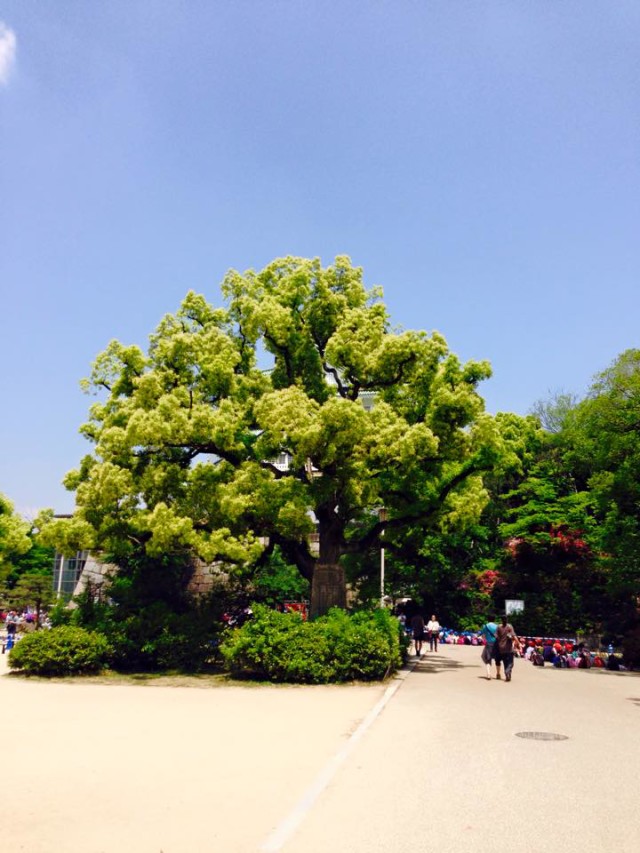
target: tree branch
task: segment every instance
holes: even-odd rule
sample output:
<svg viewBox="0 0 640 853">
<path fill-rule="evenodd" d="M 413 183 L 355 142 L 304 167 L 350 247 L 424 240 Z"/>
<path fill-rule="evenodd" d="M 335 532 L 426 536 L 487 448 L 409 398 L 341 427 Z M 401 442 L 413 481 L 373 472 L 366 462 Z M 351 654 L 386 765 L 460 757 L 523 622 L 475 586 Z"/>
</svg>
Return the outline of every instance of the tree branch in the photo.
<svg viewBox="0 0 640 853">
<path fill-rule="evenodd" d="M 296 565 L 301 574 L 308 580 L 312 580 L 315 567 L 317 560 L 311 555 L 306 540 L 304 543 L 295 541 L 288 539 L 277 533 L 272 533 L 268 538 L 278 545 L 286 558 Z"/>
<path fill-rule="evenodd" d="M 381 536 L 384 531 L 398 529 L 411 522 L 428 521 L 440 508 L 450 493 L 461 483 L 474 474 L 492 469 L 490 465 L 478 465 L 470 464 L 465 467 L 441 487 L 436 497 L 431 501 L 429 506 L 417 511 L 405 513 L 384 521 L 378 521 L 361 537 L 348 540 L 345 549 L 347 553 L 355 553 L 381 543 Z"/>
<path fill-rule="evenodd" d="M 403 381 L 405 368 L 410 364 L 416 360 L 416 356 L 412 353 L 398 365 L 398 370 L 396 375 L 387 380 L 377 380 L 367 383 L 361 383 L 360 388 L 362 390 L 374 390 L 380 388 L 387 388 L 399 384 Z"/>
<path fill-rule="evenodd" d="M 322 365 L 324 372 L 330 374 L 334 377 L 339 395 L 344 398 L 348 397 L 348 387 L 343 384 L 340 377 L 339 373 L 336 368 L 330 366 L 327 362 L 323 360 Z"/>
<path fill-rule="evenodd" d="M 219 447 L 213 444 L 202 444 L 166 443 L 163 447 L 186 450 L 189 450 L 189 458 L 192 459 L 201 454 L 205 454 L 217 456 L 221 459 L 236 467 L 246 460 L 238 454 L 228 451 L 223 450 Z"/>
<path fill-rule="evenodd" d="M 287 347 L 282 346 L 276 343 L 274 339 L 265 331 L 263 333 L 265 341 L 267 341 L 270 345 L 283 359 L 285 364 L 287 379 L 290 384 L 294 383 L 293 371 L 291 361 L 291 355 Z"/>
<path fill-rule="evenodd" d="M 274 463 L 265 460 L 259 462 L 260 467 L 273 473 L 276 479 L 280 479 L 287 475 L 290 472 L 283 471 L 277 467 Z"/>
</svg>

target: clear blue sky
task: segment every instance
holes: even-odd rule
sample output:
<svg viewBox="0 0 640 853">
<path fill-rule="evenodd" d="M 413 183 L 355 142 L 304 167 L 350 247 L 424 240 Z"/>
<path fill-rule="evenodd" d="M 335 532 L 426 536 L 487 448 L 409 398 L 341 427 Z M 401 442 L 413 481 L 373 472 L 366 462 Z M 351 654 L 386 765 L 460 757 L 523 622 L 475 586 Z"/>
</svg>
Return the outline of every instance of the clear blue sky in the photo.
<svg viewBox="0 0 640 853">
<path fill-rule="evenodd" d="M 409 328 L 438 329 L 462 358 L 488 358 L 495 377 L 481 387 L 489 409 L 526 413 L 534 401 L 559 388 L 582 394 L 594 375 L 626 348 L 637 346 L 640 299 L 640 4 L 635 0 L 247 0 L 64 0 L 5 0 L 0 9 L 0 402 L 0 488 L 22 512 L 46 505 L 68 512 L 74 501 L 59 482 L 89 448 L 77 432 L 90 404 L 77 385 L 110 338 L 143 345 L 163 314 L 174 311 L 189 288 L 219 302 L 219 284 L 227 268 L 258 268 L 281 255 L 319 256 L 327 263 L 343 252 L 364 268 L 368 284 L 381 284 L 394 322 Z"/>
</svg>

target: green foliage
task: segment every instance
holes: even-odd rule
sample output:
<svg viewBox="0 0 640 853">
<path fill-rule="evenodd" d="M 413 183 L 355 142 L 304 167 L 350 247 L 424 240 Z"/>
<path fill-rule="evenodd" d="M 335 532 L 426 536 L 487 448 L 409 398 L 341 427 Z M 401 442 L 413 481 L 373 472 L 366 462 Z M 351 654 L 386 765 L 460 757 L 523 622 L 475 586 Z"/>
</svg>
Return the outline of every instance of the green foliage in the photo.
<svg viewBox="0 0 640 853">
<path fill-rule="evenodd" d="M 554 434 L 561 433 L 565 426 L 568 418 L 579 402 L 575 394 L 559 391 L 552 394 L 549 399 L 536 401 L 532 407 L 531 412 L 538 420 L 542 428 L 548 432 Z"/>
<path fill-rule="evenodd" d="M 297 614 L 281 613 L 257 604 L 254 609 L 254 617 L 241 628 L 232 631 L 224 640 L 221 650 L 230 672 L 235 675 L 279 682 L 322 683 L 382 679 L 397 669 L 402 659 L 403 649 L 401 632 L 397 621 L 385 611 L 359 612 L 351 615 L 334 608 L 325 616 L 307 623 Z"/>
<path fill-rule="evenodd" d="M 11 501 L 0 493 L 0 583 L 4 583 L 12 571 L 14 562 L 29 551 L 33 543 L 29 537 L 29 524 L 19 517 L 15 512 Z"/>
<path fill-rule="evenodd" d="M 115 669 L 123 671 L 154 671 L 172 669 L 195 671 L 202 669 L 215 657 L 219 634 L 222 628 L 221 616 L 228 603 L 223 590 L 195 599 L 186 590 L 193 571 L 193 564 L 186 555 L 155 558 L 139 553 L 119 560 L 118 570 L 102 589 L 89 586 L 75 601 L 76 607 L 71 616 L 72 623 L 101 632 L 110 641 L 109 664 Z"/>
<path fill-rule="evenodd" d="M 252 575 L 250 584 L 253 598 L 257 602 L 273 606 L 280 604 L 287 600 L 294 601 L 308 600 L 310 593 L 310 586 L 308 581 L 302 577 L 296 567 L 287 562 L 283 557 L 280 549 L 276 547 L 263 566 L 262 564 Z"/>
<path fill-rule="evenodd" d="M 48 616 L 53 627 L 60 627 L 60 626 L 72 624 L 73 620 L 74 610 L 68 606 L 68 602 L 62 599 L 58 599 L 48 611 Z"/>
<path fill-rule="evenodd" d="M 601 528 L 602 547 L 611 557 L 610 587 L 617 596 L 630 598 L 637 594 L 640 583 L 640 350 L 633 349 L 623 352 L 610 367 L 597 376 L 586 399 L 576 408 L 568 422 L 566 436 L 568 446 L 567 453 L 573 464 L 587 482 Z"/>
<path fill-rule="evenodd" d="M 35 608 L 38 622 L 42 608 L 48 606 L 54 599 L 51 574 L 36 574 L 28 573 L 20 576 L 14 587 L 7 592 L 7 597 L 11 607 L 22 609 L 29 607 Z"/>
<path fill-rule="evenodd" d="M 0 494 L 0 606 L 13 607 L 35 606 L 39 614 L 41 608 L 50 602 L 52 595 L 52 574 L 54 553 L 53 549 L 38 542 L 35 528 L 14 513 L 13 504 Z"/>
<path fill-rule="evenodd" d="M 476 387 L 491 373 L 486 362 L 461 364 L 440 335 L 394 329 L 377 288 L 365 289 L 362 271 L 342 256 L 326 268 L 317 260 L 280 258 L 260 271 L 229 272 L 223 284 L 224 307 L 217 308 L 190 292 L 176 313 L 163 318 L 145 351 L 113 341 L 97 359 L 85 388 L 99 396 L 82 430 L 95 448 L 65 480 L 76 493 L 77 510 L 71 520 L 42 515 L 42 539 L 67 554 L 81 548 L 110 549 L 122 571 L 113 585 L 114 608 L 90 614 L 91 601 L 77 618 L 103 621 L 123 662 L 137 655 L 138 665 L 159 666 L 182 648 L 198 647 L 202 657 L 216 637 L 198 644 L 196 627 L 183 644 L 179 637 L 190 621 L 208 638 L 206 621 L 178 587 L 166 587 L 164 569 L 144 579 L 127 568 L 131 560 L 174 561 L 198 556 L 207 562 L 220 559 L 256 599 L 275 604 L 286 598 L 310 597 L 314 615 L 320 611 L 316 568 L 342 566 L 363 604 L 379 596 L 380 546 L 386 548 L 386 590 L 396 596 L 409 595 L 450 625 L 471 624 L 502 608 L 505 597 L 525 598 L 525 620 L 533 634 L 596 628 L 624 633 L 637 619 L 635 597 L 640 586 L 640 350 L 628 350 L 597 378 L 584 402 L 564 392 L 534 406 L 534 416 L 486 415 Z M 0 562 L 8 540 L 15 555 L 25 530 L 10 522 L 13 510 L 0 500 Z M 346 598 L 340 580 L 322 605 Z M 500 583 L 487 587 L 487 572 L 499 572 Z M 319 554 L 308 545 L 312 531 L 318 534 Z M 271 370 L 257 366 L 266 351 Z M 383 524 L 376 513 L 383 505 L 388 517 Z M 273 463 L 284 454 L 289 467 Z M 375 403 L 364 408 L 363 393 Z"/>
<path fill-rule="evenodd" d="M 45 631 L 38 631 L 27 635 L 19 641 L 9 654 L 8 663 L 10 668 L 20 670 L 28 675 L 59 676 L 96 672 L 104 667 L 109 649 L 107 639 L 100 634 L 72 626 L 64 626 Z"/>
<path fill-rule="evenodd" d="M 175 670 L 191 672 L 200 670 L 214 655 L 212 633 L 206 625 L 192 615 L 181 617 L 172 612 L 164 605 L 145 608 L 138 616 L 131 615 L 125 620 L 111 621 L 104 623 L 112 649 L 109 659 L 110 665 L 116 670 L 141 672 Z"/>
<path fill-rule="evenodd" d="M 39 543 L 36 535 L 32 531 L 28 534 L 31 546 L 25 553 L 14 556 L 11 561 L 12 567 L 6 581 L 9 587 L 13 587 L 21 577 L 27 575 L 48 576 L 51 584 L 53 575 L 54 549 Z"/>
<path fill-rule="evenodd" d="M 363 553 L 379 544 L 382 528 L 373 512 L 383 504 L 389 513 L 384 535 L 391 539 L 408 525 L 420 524 L 434 530 L 459 529 L 477 519 L 487 499 L 479 474 L 511 466 L 516 458 L 500 423 L 486 414 L 476 386 L 491 375 L 487 362 L 461 364 L 440 334 L 393 329 L 379 288 L 366 289 L 362 271 L 343 256 L 326 268 L 315 260 L 289 257 L 276 260 L 260 271 L 228 272 L 223 284 L 224 308 L 214 308 L 201 296 L 189 292 L 176 314 L 163 318 L 146 351 L 114 341 L 97 358 L 85 389 L 100 395 L 81 431 L 96 447 L 66 479 L 66 486 L 77 493 L 73 519 L 48 520 L 42 535 L 66 554 L 81 548 L 108 550 L 121 560 L 141 546 L 150 558 L 189 551 L 207 562 L 220 560 L 244 570 L 277 544 L 286 560 L 311 582 L 318 562 L 334 566 L 348 553 Z M 316 517 L 320 556 L 307 546 Z M 271 357 L 271 371 L 258 367 L 258 357 L 265 352 Z M 292 462 L 286 470 L 272 463 L 283 453 Z M 344 600 L 345 589 L 330 590 L 329 600 Z M 320 606 L 317 591 L 311 584 L 312 612 Z M 372 409 L 362 405 L 364 393 L 376 397 Z"/>
</svg>

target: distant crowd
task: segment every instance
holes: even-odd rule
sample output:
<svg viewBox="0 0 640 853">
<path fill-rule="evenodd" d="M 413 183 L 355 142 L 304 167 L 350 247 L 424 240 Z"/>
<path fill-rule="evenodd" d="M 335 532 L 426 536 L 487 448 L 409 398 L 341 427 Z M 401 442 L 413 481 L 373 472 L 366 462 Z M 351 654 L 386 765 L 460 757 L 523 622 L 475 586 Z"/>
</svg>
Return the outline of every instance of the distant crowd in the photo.
<svg viewBox="0 0 640 853">
<path fill-rule="evenodd" d="M 0 610 L 0 623 L 4 623 L 5 629 L 12 624 L 18 626 L 36 624 L 37 617 L 36 611 L 29 607 L 22 610 L 17 609 L 7 610 Z M 46 615 L 42 611 L 40 615 L 41 624 L 47 619 Z"/>
<path fill-rule="evenodd" d="M 2 645 L 2 653 L 12 648 L 19 634 L 29 633 L 37 628 L 37 615 L 35 611 L 29 607 L 23 610 L 0 610 L 0 622 L 3 626 Z M 47 628 L 51 628 L 51 623 L 47 615 L 41 612 L 40 617 L 40 627 Z"/>
<path fill-rule="evenodd" d="M 593 667 L 615 671 L 624 671 L 628 668 L 623 665 L 621 657 L 615 653 L 613 646 L 609 646 L 606 652 L 590 650 L 584 642 L 578 642 L 572 638 L 514 636 L 512 646 L 514 656 L 529 661 L 535 666 L 549 665 L 558 668 L 589 669 Z M 479 631 L 459 630 L 440 625 L 435 615 L 426 623 L 419 614 L 409 619 L 401 611 L 397 616 L 407 634 L 414 640 L 415 651 L 418 656 L 422 652 L 422 641 L 427 641 L 431 651 L 437 650 L 438 643 L 477 646 L 491 645 L 494 638 L 487 639 L 486 626 Z"/>
<path fill-rule="evenodd" d="M 619 656 L 614 653 L 613 647 L 609 646 L 607 653 L 595 652 L 589 650 L 585 643 L 575 643 L 575 641 L 546 638 L 522 638 L 521 656 L 532 662 L 534 666 L 542 666 L 548 664 L 558 668 L 573 668 L 588 669 L 592 667 L 607 669 L 611 671 L 625 671 L 626 669 Z"/>
</svg>

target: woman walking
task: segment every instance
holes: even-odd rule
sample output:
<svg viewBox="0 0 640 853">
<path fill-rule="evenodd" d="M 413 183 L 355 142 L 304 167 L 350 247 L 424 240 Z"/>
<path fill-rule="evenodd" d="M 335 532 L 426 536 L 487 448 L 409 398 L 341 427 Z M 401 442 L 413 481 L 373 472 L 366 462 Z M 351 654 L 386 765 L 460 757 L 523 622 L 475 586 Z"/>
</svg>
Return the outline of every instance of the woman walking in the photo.
<svg viewBox="0 0 640 853">
<path fill-rule="evenodd" d="M 435 614 L 433 614 L 426 627 L 430 645 L 430 651 L 434 651 L 434 646 L 437 653 L 438 648 L 438 641 L 440 629 L 439 623 Z"/>
</svg>

